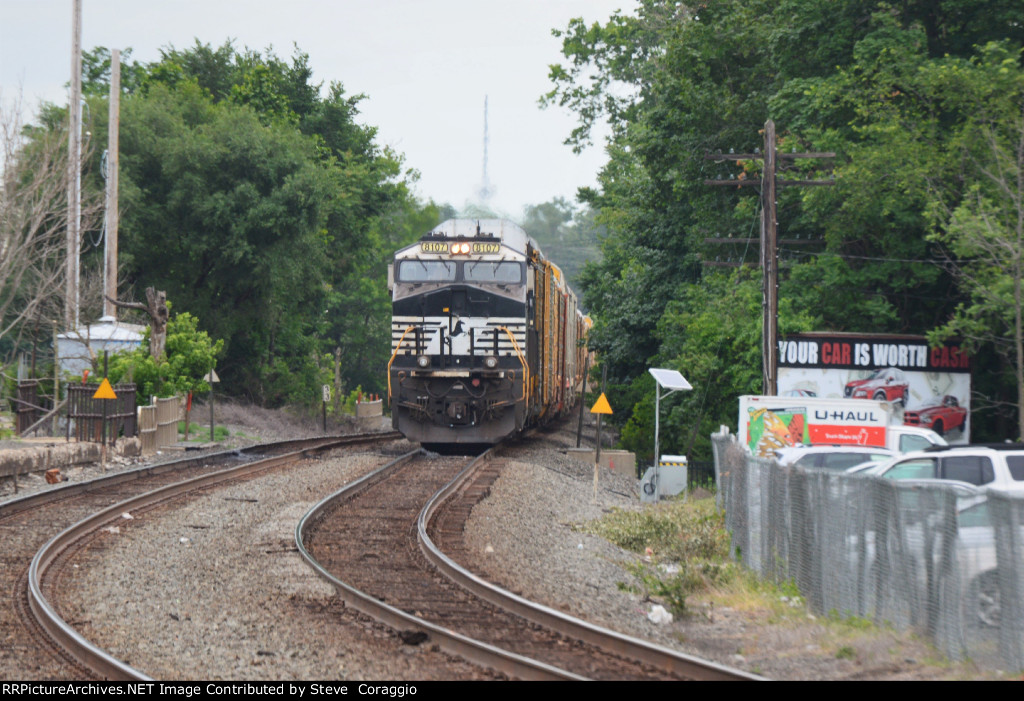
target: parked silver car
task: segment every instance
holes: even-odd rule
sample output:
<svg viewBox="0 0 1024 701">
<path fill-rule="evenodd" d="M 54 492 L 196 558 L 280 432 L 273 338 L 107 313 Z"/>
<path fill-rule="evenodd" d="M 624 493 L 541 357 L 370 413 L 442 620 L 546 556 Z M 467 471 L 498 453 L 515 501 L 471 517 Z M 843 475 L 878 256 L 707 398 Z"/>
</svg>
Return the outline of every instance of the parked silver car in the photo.
<svg viewBox="0 0 1024 701">
<path fill-rule="evenodd" d="M 775 454 L 777 462 L 783 466 L 791 465 L 798 467 L 844 471 L 868 461 L 881 461 L 890 459 L 898 454 L 885 448 L 853 445 L 803 446 L 799 445 L 778 450 Z"/>
</svg>

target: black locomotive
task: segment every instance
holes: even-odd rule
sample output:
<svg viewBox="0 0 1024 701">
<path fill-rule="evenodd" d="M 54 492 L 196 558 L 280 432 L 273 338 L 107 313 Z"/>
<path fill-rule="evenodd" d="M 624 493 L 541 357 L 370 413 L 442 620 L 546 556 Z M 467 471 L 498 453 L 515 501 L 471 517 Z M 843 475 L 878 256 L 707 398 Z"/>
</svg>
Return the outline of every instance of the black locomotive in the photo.
<svg viewBox="0 0 1024 701">
<path fill-rule="evenodd" d="M 388 366 L 388 394 L 394 427 L 411 440 L 431 444 L 493 444 L 525 427 L 566 412 L 575 402 L 578 385 L 582 379 L 585 335 L 590 322 L 577 309 L 577 301 L 558 268 L 546 259 L 521 227 L 506 220 L 453 220 L 445 221 L 415 243 L 398 251 L 388 273 L 393 302 L 392 353 Z"/>
</svg>

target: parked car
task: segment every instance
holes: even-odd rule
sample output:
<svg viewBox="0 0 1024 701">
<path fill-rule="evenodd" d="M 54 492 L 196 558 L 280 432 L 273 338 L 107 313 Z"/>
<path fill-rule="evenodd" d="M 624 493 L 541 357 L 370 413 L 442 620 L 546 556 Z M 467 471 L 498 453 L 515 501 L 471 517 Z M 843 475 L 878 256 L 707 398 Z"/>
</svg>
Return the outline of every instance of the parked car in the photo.
<svg viewBox="0 0 1024 701">
<path fill-rule="evenodd" d="M 903 371 L 897 368 L 891 368 L 877 369 L 864 379 L 850 381 L 845 385 L 844 396 L 848 398 L 870 399 L 900 403 L 905 407 L 909 396 L 909 383 Z"/>
<path fill-rule="evenodd" d="M 955 396 L 949 395 L 931 397 L 911 409 L 906 410 L 904 414 L 904 424 L 931 429 L 941 436 L 947 431 L 957 429 L 964 430 L 967 414 L 967 409 L 961 406 Z"/>
<path fill-rule="evenodd" d="M 987 498 L 961 506 L 958 512 L 958 560 L 960 564 L 962 580 L 967 591 L 962 608 L 964 623 L 969 627 L 999 627 L 1001 620 L 1001 605 L 997 565 L 996 539 Z"/>
<path fill-rule="evenodd" d="M 843 471 L 868 461 L 881 461 L 889 459 L 898 454 L 893 451 L 883 448 L 867 446 L 846 445 L 826 446 L 801 446 L 776 450 L 776 459 L 781 466 L 790 465 L 806 468 L 828 469 L 838 471 Z"/>
<path fill-rule="evenodd" d="M 879 475 L 887 479 L 928 479 L 955 480 L 977 486 L 994 487 L 1012 490 L 1024 490 L 1024 447 L 1019 444 L 995 444 L 991 445 L 974 445 L 952 446 L 906 454 L 882 464 L 866 472 Z"/>
<path fill-rule="evenodd" d="M 954 481 L 946 481 L 956 494 L 955 558 L 943 559 L 943 544 L 937 539 L 952 527 L 915 487 L 927 487 L 933 480 L 907 480 L 901 511 L 902 529 L 887 531 L 887 553 L 900 553 L 898 560 L 889 559 L 889 567 L 898 568 L 899 574 L 894 577 L 904 585 L 917 586 L 921 596 L 928 589 L 926 559 L 931 558 L 934 573 L 952 564 L 962 586 L 960 613 L 965 632 L 999 628 L 1001 620 L 1000 572 L 995 532 L 990 509 L 989 490 Z M 870 530 L 864 533 L 864 548 L 858 546 L 859 540 L 855 535 L 846 542 L 851 563 L 860 562 L 869 583 L 879 576 L 876 560 L 877 546 L 876 532 Z M 1022 533 L 1017 536 L 1017 543 L 1024 537 Z"/>
</svg>

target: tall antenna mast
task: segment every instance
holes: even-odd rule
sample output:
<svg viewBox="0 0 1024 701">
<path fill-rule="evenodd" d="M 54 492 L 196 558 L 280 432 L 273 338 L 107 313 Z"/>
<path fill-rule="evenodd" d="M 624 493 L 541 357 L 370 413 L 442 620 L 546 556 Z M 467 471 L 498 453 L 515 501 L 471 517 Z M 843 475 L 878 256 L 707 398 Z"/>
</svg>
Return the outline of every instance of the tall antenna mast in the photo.
<svg viewBox="0 0 1024 701">
<path fill-rule="evenodd" d="M 488 96 L 485 95 L 484 110 L 483 152 L 482 182 L 478 191 L 478 195 L 482 203 L 486 203 L 494 193 L 494 188 L 491 186 L 488 175 L 488 143 L 489 139 L 488 132 Z"/>
</svg>

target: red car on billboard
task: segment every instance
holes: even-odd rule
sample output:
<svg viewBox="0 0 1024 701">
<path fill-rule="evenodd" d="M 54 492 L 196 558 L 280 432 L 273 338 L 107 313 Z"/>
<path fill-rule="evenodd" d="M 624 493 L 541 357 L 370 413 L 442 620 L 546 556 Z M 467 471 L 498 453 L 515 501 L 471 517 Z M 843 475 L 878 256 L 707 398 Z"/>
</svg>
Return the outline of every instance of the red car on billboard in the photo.
<svg viewBox="0 0 1024 701">
<path fill-rule="evenodd" d="M 868 378 L 851 381 L 845 384 L 844 396 L 848 398 L 870 399 L 895 403 L 899 402 L 906 406 L 906 402 L 909 397 L 909 383 L 903 371 L 896 368 L 877 369 Z"/>
<path fill-rule="evenodd" d="M 924 401 L 912 409 L 904 412 L 904 424 L 928 428 L 941 435 L 950 430 L 958 428 L 962 431 L 965 427 L 967 409 L 959 405 L 957 398 L 951 395 L 933 397 Z"/>
</svg>

